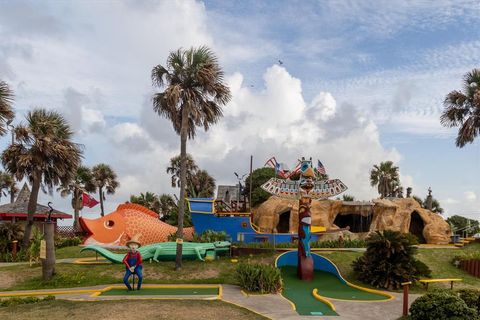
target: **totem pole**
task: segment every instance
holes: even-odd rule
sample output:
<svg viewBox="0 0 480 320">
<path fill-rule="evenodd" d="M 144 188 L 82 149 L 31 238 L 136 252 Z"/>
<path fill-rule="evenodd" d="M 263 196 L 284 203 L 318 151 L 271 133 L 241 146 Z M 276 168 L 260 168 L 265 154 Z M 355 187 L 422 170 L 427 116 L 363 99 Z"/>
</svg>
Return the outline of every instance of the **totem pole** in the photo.
<svg viewBox="0 0 480 320">
<path fill-rule="evenodd" d="M 298 218 L 298 256 L 297 275 L 301 280 L 308 281 L 313 280 L 314 271 L 313 259 L 310 252 L 311 229 L 312 221 L 310 208 L 311 208 L 312 199 L 323 199 L 340 194 L 348 188 L 338 179 L 328 180 L 319 180 L 325 173 L 323 166 L 319 160 L 319 169 L 315 170 L 312 164 L 312 159 L 308 160 L 302 158 L 294 171 L 284 179 L 272 178 L 261 186 L 266 191 L 277 196 L 292 199 L 296 199 L 299 201 Z M 297 181 L 289 178 L 299 173 L 301 178 Z"/>
</svg>

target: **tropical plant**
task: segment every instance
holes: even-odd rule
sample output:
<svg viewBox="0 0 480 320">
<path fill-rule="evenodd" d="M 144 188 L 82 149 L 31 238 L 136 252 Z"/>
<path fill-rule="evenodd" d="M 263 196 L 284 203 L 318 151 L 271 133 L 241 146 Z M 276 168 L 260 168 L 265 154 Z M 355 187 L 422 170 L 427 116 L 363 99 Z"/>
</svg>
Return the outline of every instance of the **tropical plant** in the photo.
<svg viewBox="0 0 480 320">
<path fill-rule="evenodd" d="M 438 200 L 434 198 L 432 198 L 432 207 L 431 211 L 435 213 L 442 214 L 443 214 L 444 210 L 441 206 Z M 419 196 L 413 195 L 413 197 L 412 198 L 419 203 L 422 208 L 428 208 L 428 196 L 424 199 L 422 200 Z"/>
<path fill-rule="evenodd" d="M 214 196 L 215 186 L 215 179 L 209 175 L 209 173 L 205 170 L 199 170 L 190 178 L 192 179 L 189 184 L 190 186 L 190 191 L 188 195 L 189 197 L 210 198 Z"/>
<path fill-rule="evenodd" d="M 457 320 L 463 319 L 476 320 L 480 319 L 477 313 L 476 309 L 468 307 L 466 303 L 454 293 L 443 290 L 428 293 L 417 299 L 413 302 L 409 309 L 412 320 L 418 320 L 459 319 Z"/>
<path fill-rule="evenodd" d="M 181 163 L 181 156 L 179 155 L 170 159 L 170 165 L 167 167 L 166 172 L 171 175 L 171 184 L 173 188 L 180 187 Z M 198 169 L 198 167 L 195 162 L 193 158 L 190 154 L 186 154 L 186 179 L 187 183 L 193 179 L 193 177 Z M 188 192 L 188 187 L 187 190 Z"/>
<path fill-rule="evenodd" d="M 21 240 L 23 236 L 23 229 L 19 223 L 15 223 L 7 222 L 5 223 L 0 224 L 0 253 L 5 253 L 10 250 L 8 250 L 8 249 L 12 242 L 16 240 L 17 241 Z"/>
<path fill-rule="evenodd" d="M 178 207 L 174 199 L 171 195 L 165 194 L 161 194 L 159 197 L 160 209 L 159 213 L 162 221 L 163 219 L 164 221 L 164 217 L 168 217 L 171 211 Z"/>
<path fill-rule="evenodd" d="M 261 188 L 261 185 L 268 181 L 270 178 L 274 177 L 275 173 L 275 169 L 268 167 L 263 168 L 259 168 L 254 170 L 251 175 L 248 176 L 245 181 L 245 193 L 248 195 L 250 192 L 250 179 L 252 179 L 252 193 L 251 206 L 253 207 L 258 205 L 262 203 L 268 199 L 272 195 Z"/>
<path fill-rule="evenodd" d="M 141 192 L 139 196 L 131 195 L 130 197 L 130 201 L 131 203 L 135 203 L 143 206 L 155 212 L 160 215 L 161 205 L 159 197 L 155 194 L 147 191 L 146 194 L 142 193 Z"/>
<path fill-rule="evenodd" d="M 429 275 L 429 269 L 423 264 L 418 263 L 414 258 L 416 249 L 413 245 L 417 244 L 415 237 L 410 234 L 403 234 L 396 231 L 386 230 L 382 232 L 378 231 L 371 234 L 367 239 L 367 249 L 363 256 L 360 257 L 351 264 L 359 280 L 375 287 L 390 289 L 397 289 L 401 287 L 401 283 L 409 281 L 415 281 L 421 275 Z"/>
<path fill-rule="evenodd" d="M 14 195 L 17 191 L 15 179 L 11 175 L 5 172 L 0 172 L 0 200 L 2 196 L 5 197 L 13 191 Z"/>
<path fill-rule="evenodd" d="M 14 95 L 12 90 L 11 90 L 6 82 L 0 80 L 0 136 L 5 135 L 7 131 L 6 124 L 9 124 L 13 119 L 15 115 L 12 107 Z"/>
<path fill-rule="evenodd" d="M 462 148 L 468 143 L 473 143 L 474 139 L 480 134 L 480 69 L 473 69 L 464 76 L 463 83 L 463 92 L 455 90 L 449 93 L 444 100 L 444 109 L 440 119 L 441 124 L 446 127 L 459 127 L 459 128 L 456 140 L 456 146 Z"/>
<path fill-rule="evenodd" d="M 277 293 L 281 291 L 283 284 L 280 269 L 266 264 L 260 264 L 240 263 L 236 269 L 236 278 L 241 288 L 246 290 L 249 292 L 258 292 L 262 294 L 269 293 Z"/>
<path fill-rule="evenodd" d="M 355 197 L 352 195 L 344 194 L 342 198 L 344 202 L 345 201 L 355 201 Z"/>
<path fill-rule="evenodd" d="M 102 163 L 97 165 L 92 168 L 93 182 L 98 190 L 99 194 L 101 209 L 101 216 L 104 216 L 104 207 L 105 193 L 105 189 L 107 194 L 114 194 L 117 187 L 119 187 L 119 183 L 117 180 L 117 175 L 109 165 Z"/>
<path fill-rule="evenodd" d="M 218 232 L 216 231 L 210 230 L 206 230 L 201 234 L 199 235 L 195 233 L 193 237 L 193 242 L 208 243 L 210 243 L 218 241 L 226 241 L 227 239 L 227 235 L 225 231 Z"/>
<path fill-rule="evenodd" d="M 382 199 L 392 194 L 396 187 L 399 187 L 399 168 L 394 165 L 392 161 L 386 161 L 379 164 L 381 165 L 374 165 L 370 173 L 370 182 L 372 187 L 377 186 L 378 191 Z"/>
<path fill-rule="evenodd" d="M 229 88 L 224 83 L 224 74 L 215 55 L 209 48 L 204 46 L 187 50 L 179 49 L 171 53 L 167 59 L 166 66 L 158 65 L 153 68 L 151 76 L 154 85 L 164 90 L 153 95 L 153 108 L 155 112 L 171 121 L 175 131 L 180 137 L 180 192 L 178 208 L 178 227 L 177 235 L 179 239 L 183 239 L 183 216 L 185 205 L 185 193 L 187 182 L 187 155 L 186 148 L 187 138 L 194 139 L 197 126 L 202 126 L 206 131 L 222 117 L 222 106 L 226 105 L 231 97 Z M 180 240 L 177 244 L 176 261 L 176 270 L 180 269 L 182 265 L 182 244 Z"/>
<path fill-rule="evenodd" d="M 62 184 L 67 184 L 73 179 L 76 169 L 80 163 L 82 151 L 79 145 L 71 141 L 73 134 L 68 123 L 58 112 L 44 109 L 36 109 L 26 114 L 26 124 L 20 124 L 15 129 L 15 141 L 3 152 L 1 157 L 3 165 L 9 174 L 13 174 L 17 180 L 28 179 L 32 185 L 32 188 L 28 204 L 27 217 L 23 241 L 23 248 L 28 246 L 33 224 L 33 216 L 35 212 L 40 188 L 53 192 L 53 187 Z"/>
<path fill-rule="evenodd" d="M 88 167 L 80 165 L 77 169 L 74 177 L 71 181 L 66 184 L 61 185 L 56 191 L 59 191 L 61 196 L 65 197 L 72 194 L 72 199 L 71 204 L 74 211 L 74 222 L 73 226 L 76 231 L 80 228 L 79 219 L 79 211 L 83 209 L 83 193 L 90 193 L 96 191 L 96 186 L 93 181 L 93 176 L 91 171 Z"/>
</svg>

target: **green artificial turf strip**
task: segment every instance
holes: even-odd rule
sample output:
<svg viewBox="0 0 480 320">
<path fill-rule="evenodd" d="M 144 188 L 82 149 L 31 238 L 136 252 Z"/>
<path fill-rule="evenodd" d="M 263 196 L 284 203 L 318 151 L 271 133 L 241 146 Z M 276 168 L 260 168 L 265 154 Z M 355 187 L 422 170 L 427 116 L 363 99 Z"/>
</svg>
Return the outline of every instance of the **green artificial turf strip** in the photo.
<svg viewBox="0 0 480 320">
<path fill-rule="evenodd" d="M 290 300 L 296 305 L 297 311 L 300 315 L 309 315 L 315 311 L 319 311 L 326 315 L 338 315 L 323 303 L 315 299 L 312 294 L 313 289 L 318 289 L 318 294 L 327 298 L 350 300 L 388 300 L 385 296 L 360 290 L 349 286 L 345 284 L 341 281 L 333 274 L 317 270 L 314 273 L 314 280 L 310 282 L 303 281 L 298 279 L 295 266 L 286 266 L 281 268 L 282 276 L 284 283 L 284 288 L 283 295 Z"/>
<path fill-rule="evenodd" d="M 313 282 L 305 282 L 298 279 L 296 275 L 296 267 L 286 266 L 281 268 L 281 271 L 284 284 L 282 295 L 295 304 L 296 310 L 299 315 L 338 315 L 335 311 L 331 310 L 329 306 L 313 297 L 312 293 L 315 281 Z"/>
<path fill-rule="evenodd" d="M 167 295 L 171 296 L 176 295 L 218 295 L 218 288 L 142 288 L 141 290 L 137 290 L 129 291 L 125 288 L 126 289 L 112 289 L 108 291 L 102 293 L 101 295 L 105 296 L 114 295 Z"/>
</svg>

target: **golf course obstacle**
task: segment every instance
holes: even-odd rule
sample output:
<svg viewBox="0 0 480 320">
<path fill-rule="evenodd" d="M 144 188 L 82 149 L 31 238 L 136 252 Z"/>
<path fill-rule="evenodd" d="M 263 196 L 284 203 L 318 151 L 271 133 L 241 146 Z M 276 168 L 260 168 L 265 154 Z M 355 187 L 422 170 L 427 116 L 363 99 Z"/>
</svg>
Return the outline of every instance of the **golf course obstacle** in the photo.
<svg viewBox="0 0 480 320">
<path fill-rule="evenodd" d="M 280 268 L 284 284 L 282 295 L 294 305 L 296 312 L 300 315 L 338 315 L 334 305 L 334 300 L 339 300 L 357 302 L 370 302 L 389 301 L 395 297 L 386 292 L 362 287 L 353 284 L 344 279 L 336 265 L 328 259 L 316 253 L 311 253 L 314 267 L 314 281 L 303 281 L 298 278 L 296 274 L 296 269 L 298 261 L 298 255 L 297 251 L 289 251 L 278 256 L 275 262 L 276 267 Z"/>
<path fill-rule="evenodd" d="M 183 259 L 195 260 L 196 259 L 204 261 L 207 256 L 213 256 L 215 259 L 218 255 L 227 254 L 230 250 L 230 242 L 226 241 L 217 241 L 219 242 L 207 243 L 184 242 L 182 248 L 182 255 Z M 151 259 L 156 262 L 161 261 L 171 261 L 175 260 L 176 250 L 176 242 L 161 242 L 140 247 L 138 250 L 145 261 Z M 126 255 L 123 253 L 116 253 L 102 247 L 95 245 L 90 245 L 81 249 L 81 252 L 91 250 L 89 251 L 94 251 L 108 260 L 114 263 L 121 263 Z"/>
<path fill-rule="evenodd" d="M 312 199 L 326 199 L 344 192 L 347 188 L 339 179 L 329 180 L 324 179 L 326 173 L 322 163 L 318 159 L 318 167 L 314 170 L 312 162 L 312 157 L 308 160 L 302 157 L 297 166 L 300 177 L 299 181 L 293 181 L 289 179 L 290 175 L 285 179 L 271 178 L 260 187 L 266 191 L 277 196 L 290 199 L 298 199 L 299 203 L 298 220 L 298 251 L 297 276 L 301 279 L 307 281 L 313 280 L 314 274 L 314 261 L 311 255 L 310 248 L 311 234 L 312 228 L 311 207 Z"/>
</svg>

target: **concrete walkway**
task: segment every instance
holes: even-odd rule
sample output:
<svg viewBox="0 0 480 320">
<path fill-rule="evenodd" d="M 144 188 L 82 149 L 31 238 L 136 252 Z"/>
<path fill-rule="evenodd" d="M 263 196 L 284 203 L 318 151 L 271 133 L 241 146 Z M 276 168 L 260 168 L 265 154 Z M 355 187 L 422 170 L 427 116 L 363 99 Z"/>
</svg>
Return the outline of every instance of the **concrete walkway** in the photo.
<svg viewBox="0 0 480 320">
<path fill-rule="evenodd" d="M 367 320 L 391 320 L 398 319 L 402 314 L 402 294 L 398 293 L 390 293 L 396 297 L 395 300 L 379 302 L 366 302 L 344 301 L 330 299 L 336 308 L 337 312 L 340 316 L 299 316 L 293 308 L 291 303 L 282 296 L 278 294 L 256 295 L 248 295 L 241 291 L 238 286 L 230 285 L 221 285 L 223 289 L 221 300 L 240 306 L 274 320 L 280 319 L 291 320 L 306 320 L 327 319 L 352 320 L 356 319 Z M 133 296 L 129 295 L 121 296 L 91 296 L 95 293 L 110 285 L 98 285 L 98 286 L 74 288 L 50 289 L 0 292 L 0 298 L 4 295 L 19 295 L 32 294 L 37 296 L 54 295 L 59 299 L 78 301 L 121 300 L 128 299 L 155 299 L 159 296 Z M 210 296 L 182 296 L 183 299 L 216 299 L 215 295 Z M 421 295 L 411 294 L 409 297 L 410 303 Z"/>
</svg>

